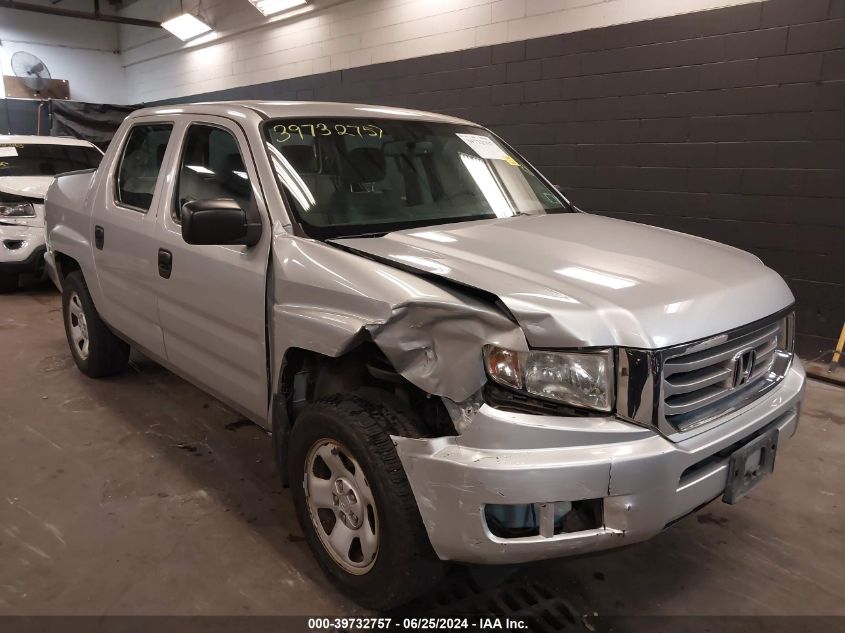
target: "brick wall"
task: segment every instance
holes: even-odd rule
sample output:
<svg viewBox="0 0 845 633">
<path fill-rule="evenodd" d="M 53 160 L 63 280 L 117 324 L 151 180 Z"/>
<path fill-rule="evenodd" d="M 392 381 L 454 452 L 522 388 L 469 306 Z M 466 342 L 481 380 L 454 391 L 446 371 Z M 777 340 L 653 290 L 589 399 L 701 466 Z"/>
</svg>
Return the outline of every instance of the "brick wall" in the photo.
<svg viewBox="0 0 845 633">
<path fill-rule="evenodd" d="M 845 318 L 845 0 L 770 0 L 763 2 L 387 63 L 204 94 L 180 100 L 258 98 L 363 101 L 440 111 L 482 122 L 510 141 L 584 209 L 690 233 L 725 242 L 753 252 L 786 278 L 799 302 L 799 351 L 811 357 L 832 346 Z"/>
<path fill-rule="evenodd" d="M 746 3 L 754 0 L 313 0 L 299 9 L 267 19 L 238 0 L 185 0 L 186 11 L 201 5 L 203 14 L 214 27 L 215 34 L 185 43 L 146 27 L 120 26 L 121 59 L 126 71 L 127 103 L 166 99 L 339 70 L 552 35 Z M 163 19 L 173 11 L 174 0 L 148 0 L 128 4 L 120 13 L 127 16 Z"/>
</svg>

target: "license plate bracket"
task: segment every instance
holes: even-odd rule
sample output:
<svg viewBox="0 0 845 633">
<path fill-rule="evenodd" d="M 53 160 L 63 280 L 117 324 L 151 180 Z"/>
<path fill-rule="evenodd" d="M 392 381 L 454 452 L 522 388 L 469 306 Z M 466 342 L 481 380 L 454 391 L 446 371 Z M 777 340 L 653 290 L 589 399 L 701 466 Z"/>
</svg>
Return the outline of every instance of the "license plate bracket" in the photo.
<svg viewBox="0 0 845 633">
<path fill-rule="evenodd" d="M 723 500 L 730 505 L 737 502 L 743 497 L 766 476 L 773 472 L 779 436 L 779 429 L 773 429 L 755 438 L 731 454 L 729 462 L 728 478 Z"/>
</svg>

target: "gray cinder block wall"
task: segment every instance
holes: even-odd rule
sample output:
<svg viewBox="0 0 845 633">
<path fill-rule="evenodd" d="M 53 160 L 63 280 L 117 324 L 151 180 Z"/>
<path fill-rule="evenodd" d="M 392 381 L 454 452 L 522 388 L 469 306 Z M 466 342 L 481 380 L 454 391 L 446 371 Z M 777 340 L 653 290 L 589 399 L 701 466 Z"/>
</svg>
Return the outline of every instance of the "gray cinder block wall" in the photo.
<svg viewBox="0 0 845 633">
<path fill-rule="evenodd" d="M 363 101 L 440 111 L 481 122 L 502 135 L 566 191 L 575 204 L 590 211 L 674 229 L 731 244 L 753 252 L 787 279 L 798 300 L 799 351 L 811 358 L 832 347 L 845 318 L 845 0 L 772 0 L 734 7 L 352 69 L 198 95 L 178 101 L 252 98 Z"/>
</svg>

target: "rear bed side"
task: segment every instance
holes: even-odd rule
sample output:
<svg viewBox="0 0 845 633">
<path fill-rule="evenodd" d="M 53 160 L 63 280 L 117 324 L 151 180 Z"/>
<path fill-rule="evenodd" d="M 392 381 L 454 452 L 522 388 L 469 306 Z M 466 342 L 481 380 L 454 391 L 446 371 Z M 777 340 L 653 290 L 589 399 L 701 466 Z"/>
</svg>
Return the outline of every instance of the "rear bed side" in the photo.
<svg viewBox="0 0 845 633">
<path fill-rule="evenodd" d="M 96 305 L 100 300 L 101 295 L 97 279 L 94 258 L 93 240 L 92 201 L 98 170 L 91 169 L 59 175 L 53 182 L 48 190 L 45 202 L 45 218 L 47 237 L 47 256 L 48 268 L 55 284 L 61 289 L 61 279 L 69 272 L 68 268 L 79 267 L 82 271 Z"/>
</svg>

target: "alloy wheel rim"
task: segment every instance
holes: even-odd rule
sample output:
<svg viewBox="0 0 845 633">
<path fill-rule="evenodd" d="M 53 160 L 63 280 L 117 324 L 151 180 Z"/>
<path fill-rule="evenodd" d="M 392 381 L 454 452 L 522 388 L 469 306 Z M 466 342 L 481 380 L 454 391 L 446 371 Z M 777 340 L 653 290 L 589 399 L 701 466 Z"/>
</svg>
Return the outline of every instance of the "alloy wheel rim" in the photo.
<svg viewBox="0 0 845 633">
<path fill-rule="evenodd" d="M 72 292 L 69 298 L 68 314 L 67 317 L 71 340 L 78 354 L 82 360 L 87 360 L 89 353 L 89 338 L 87 322 L 82 304 L 79 296 L 76 292 Z"/>
<path fill-rule="evenodd" d="M 377 508 L 369 483 L 359 463 L 343 445 L 334 440 L 322 439 L 313 444 L 306 457 L 304 483 L 307 507 L 316 532 L 324 548 L 338 565 L 346 571 L 355 575 L 362 575 L 371 570 L 377 558 L 380 539 Z"/>
</svg>

